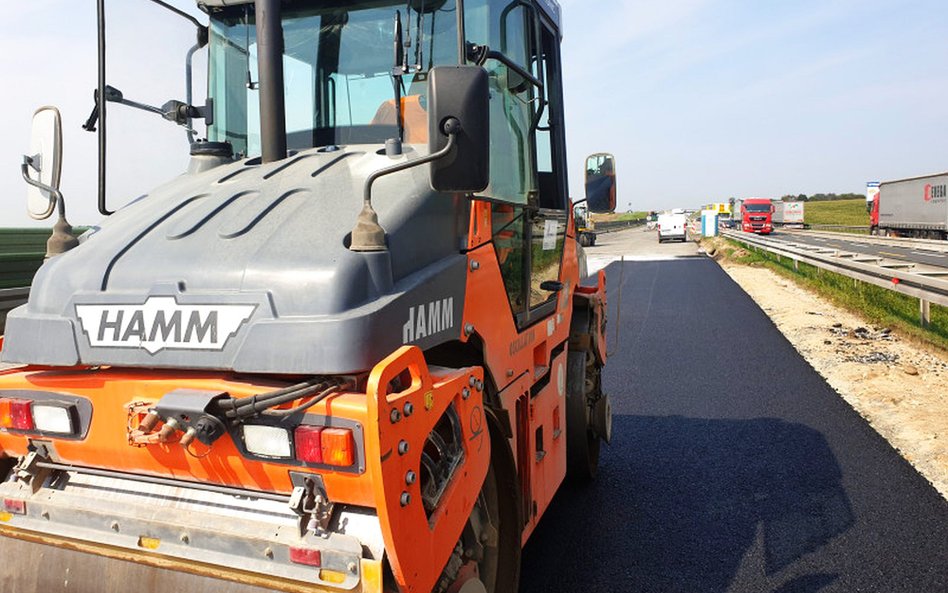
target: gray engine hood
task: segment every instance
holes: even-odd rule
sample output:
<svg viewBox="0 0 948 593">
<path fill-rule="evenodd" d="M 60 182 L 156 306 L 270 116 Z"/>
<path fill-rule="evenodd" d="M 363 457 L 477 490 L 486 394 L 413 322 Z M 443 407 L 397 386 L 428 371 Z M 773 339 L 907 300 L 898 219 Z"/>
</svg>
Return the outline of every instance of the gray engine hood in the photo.
<svg viewBox="0 0 948 593">
<path fill-rule="evenodd" d="M 407 147 L 406 155 L 395 159 L 377 154 L 375 145 L 328 152 L 309 150 L 279 162 L 262 165 L 255 159 L 182 176 L 136 200 L 100 224 L 76 249 L 48 261 L 35 276 L 29 303 L 9 313 L 3 361 L 67 366 L 76 364 L 217 369 L 272 373 L 342 373 L 366 370 L 406 341 L 424 348 L 457 337 L 463 303 L 466 258 L 460 253 L 468 218 L 468 203 L 463 197 L 434 193 L 428 186 L 426 166 L 381 178 L 373 187 L 373 203 L 387 232 L 388 252 L 357 253 L 345 247 L 360 207 L 363 181 L 370 172 L 419 155 Z"/>
</svg>

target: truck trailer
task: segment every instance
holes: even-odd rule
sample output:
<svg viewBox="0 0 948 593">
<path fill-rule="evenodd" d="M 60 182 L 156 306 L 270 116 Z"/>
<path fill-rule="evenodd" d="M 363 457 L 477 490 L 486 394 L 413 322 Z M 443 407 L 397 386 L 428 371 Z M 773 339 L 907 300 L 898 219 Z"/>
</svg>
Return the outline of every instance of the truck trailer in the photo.
<svg viewBox="0 0 948 593">
<path fill-rule="evenodd" d="M 938 174 L 881 183 L 870 204 L 870 232 L 875 235 L 910 237 L 930 239 L 948 239 L 948 173 Z"/>
<path fill-rule="evenodd" d="M 611 408 L 600 379 L 606 356 L 605 273 L 586 278 L 568 194 L 560 47 L 560 8 L 555 1 L 197 0 L 202 19 L 172 8 L 198 30 L 195 51 L 208 50 L 208 102 L 173 100 L 160 107 L 135 102 L 107 83 L 104 0 L 99 0 L 99 73 L 94 110 L 84 127 L 100 135 L 99 222 L 77 239 L 68 224 L 60 184 L 61 118 L 53 107 L 34 116 L 34 141 L 20 168 L 30 189 L 29 212 L 38 219 L 58 214 L 46 261 L 35 276 L 28 303 L 10 312 L 0 355 L 0 591 L 241 591 L 505 593 L 517 591 L 520 552 L 567 476 L 583 482 L 596 476 L 601 441 L 611 438 Z M 188 171 L 112 211 L 105 192 L 106 110 L 121 104 L 157 113 L 193 135 L 201 119 L 208 137 L 192 141 Z M 288 111 L 312 113 L 312 127 L 287 130 L 285 115 Z M 311 92 L 290 91 L 282 70 L 290 63 Z M 611 200 L 606 195 L 587 195 L 590 210 Z"/>
<path fill-rule="evenodd" d="M 804 228 L 804 207 L 805 203 L 801 201 L 789 202 L 778 200 L 773 203 L 774 209 L 772 220 L 774 226 L 778 226 L 794 228 Z"/>
</svg>

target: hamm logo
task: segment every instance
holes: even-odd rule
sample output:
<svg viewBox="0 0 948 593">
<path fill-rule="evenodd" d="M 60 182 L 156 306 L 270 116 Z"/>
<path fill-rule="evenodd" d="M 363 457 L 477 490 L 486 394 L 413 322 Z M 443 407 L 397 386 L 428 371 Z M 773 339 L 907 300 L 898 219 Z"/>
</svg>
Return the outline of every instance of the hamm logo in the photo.
<svg viewBox="0 0 948 593">
<path fill-rule="evenodd" d="M 173 297 L 149 297 L 143 305 L 112 304 L 108 305 L 76 305 L 76 312 L 91 347 L 141 348 L 153 354 L 165 348 L 199 350 L 222 350 L 227 341 L 254 312 L 256 305 L 179 305 Z"/>
<path fill-rule="evenodd" d="M 454 325 L 453 313 L 454 309 L 453 297 L 450 297 L 409 308 L 408 320 L 403 326 L 403 343 L 407 344 L 441 332 L 452 329 Z"/>
</svg>

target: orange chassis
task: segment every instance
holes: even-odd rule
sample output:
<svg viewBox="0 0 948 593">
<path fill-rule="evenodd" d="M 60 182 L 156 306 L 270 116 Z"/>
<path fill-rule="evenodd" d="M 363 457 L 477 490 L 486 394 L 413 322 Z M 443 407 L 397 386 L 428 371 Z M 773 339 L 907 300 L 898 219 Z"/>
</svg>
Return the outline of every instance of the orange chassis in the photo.
<svg viewBox="0 0 948 593">
<path fill-rule="evenodd" d="M 563 283 L 555 313 L 520 332 L 514 324 L 492 242 L 491 205 L 475 201 L 471 212 L 466 297 L 458 338 L 464 343 L 476 337 L 483 346 L 483 366 L 449 369 L 429 367 L 420 348 L 405 345 L 376 365 L 359 391 L 335 393 L 308 410 L 307 414 L 346 419 L 364 428 L 364 469 L 356 474 L 319 469 L 327 497 L 334 503 L 374 509 L 379 521 L 387 558 L 400 591 L 429 592 L 435 586 L 476 502 L 491 460 L 491 429 L 506 433 L 520 482 L 522 542 L 526 542 L 566 475 L 566 361 L 574 299 L 588 303 L 598 320 L 593 348 L 603 350 L 602 322 L 605 305 L 605 275 L 600 271 L 597 288 L 580 287 L 575 240 L 566 240 L 559 280 Z M 175 441 L 139 446 L 129 439 L 139 418 L 132 412 L 159 400 L 162 395 L 179 388 L 225 392 L 236 398 L 272 390 L 275 384 L 225 373 L 143 369 L 21 367 L 0 371 L 0 393 L 41 391 L 74 395 L 94 402 L 94 413 L 85 439 L 34 438 L 0 429 L 0 457 L 23 457 L 36 442 L 48 442 L 57 463 L 175 479 L 188 483 L 210 483 L 256 491 L 290 494 L 294 489 L 286 465 L 245 458 L 231 438 L 221 438 L 208 448 L 195 441 L 187 450 Z M 170 561 L 158 550 L 121 550 L 79 539 L 59 538 L 21 526 L 19 515 L 0 512 L 0 535 L 128 559 L 144 564 L 293 590 L 339 590 L 330 587 L 313 589 L 305 584 L 216 569 L 198 562 Z M 418 472 L 423 442 L 452 403 L 459 417 L 465 456 L 432 515 L 426 516 L 418 483 L 406 483 L 407 472 Z M 383 591 L 383 561 L 362 558 L 357 591 Z M 485 385 L 497 386 L 491 402 L 484 399 Z M 392 389 L 408 374 L 411 378 L 408 388 Z M 415 411 L 409 416 L 400 413 L 410 401 Z M 398 446 L 403 441 L 411 445 L 405 453 Z M 566 235 L 574 235 L 571 218 Z"/>
</svg>

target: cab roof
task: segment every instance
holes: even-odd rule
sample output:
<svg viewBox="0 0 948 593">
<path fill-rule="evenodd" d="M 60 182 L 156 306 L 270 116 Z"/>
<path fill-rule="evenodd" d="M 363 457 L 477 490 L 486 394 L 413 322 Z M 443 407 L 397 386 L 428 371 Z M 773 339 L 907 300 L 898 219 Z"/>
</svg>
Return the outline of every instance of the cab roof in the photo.
<svg viewBox="0 0 948 593">
<path fill-rule="evenodd" d="M 210 12 L 232 6 L 252 4 L 255 0 L 197 0 L 198 7 L 205 12 Z M 558 0 L 537 0 L 537 3 L 540 8 L 555 25 L 557 29 L 561 29 L 561 8 Z"/>
</svg>

